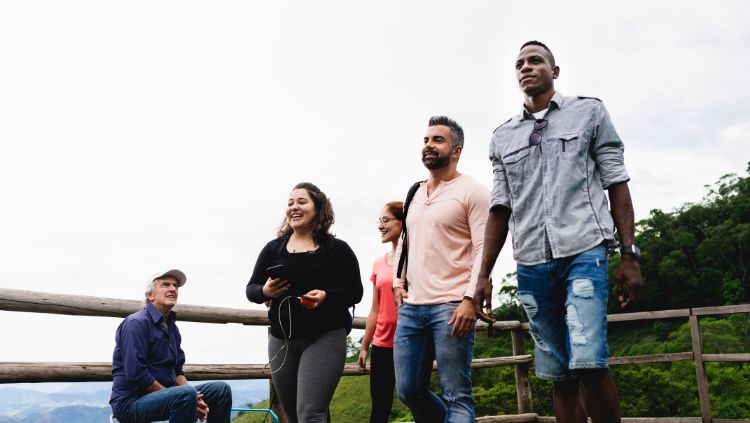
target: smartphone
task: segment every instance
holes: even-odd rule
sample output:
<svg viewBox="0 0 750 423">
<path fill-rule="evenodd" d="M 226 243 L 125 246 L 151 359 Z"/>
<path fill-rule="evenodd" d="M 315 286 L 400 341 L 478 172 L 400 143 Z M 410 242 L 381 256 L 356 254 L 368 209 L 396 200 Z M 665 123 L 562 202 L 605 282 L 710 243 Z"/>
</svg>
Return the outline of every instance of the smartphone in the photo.
<svg viewBox="0 0 750 423">
<path fill-rule="evenodd" d="M 272 278 L 277 279 L 275 278 L 285 279 L 285 266 L 284 264 L 281 264 L 277 265 L 271 266 L 266 269 L 268 277 Z"/>
</svg>

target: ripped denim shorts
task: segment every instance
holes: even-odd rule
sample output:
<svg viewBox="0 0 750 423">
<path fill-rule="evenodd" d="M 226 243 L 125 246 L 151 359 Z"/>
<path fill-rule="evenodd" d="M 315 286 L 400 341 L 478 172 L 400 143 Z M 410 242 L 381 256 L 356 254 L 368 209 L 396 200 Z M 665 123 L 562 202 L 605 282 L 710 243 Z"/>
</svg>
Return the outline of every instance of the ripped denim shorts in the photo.
<svg viewBox="0 0 750 423">
<path fill-rule="evenodd" d="M 560 381 L 576 378 L 575 369 L 608 368 L 607 318 L 608 280 L 607 249 L 600 245 L 577 255 L 553 260 L 547 263 L 529 266 L 518 264 L 518 296 L 530 320 L 530 332 L 535 344 L 535 368 L 537 377 L 547 380 Z"/>
</svg>

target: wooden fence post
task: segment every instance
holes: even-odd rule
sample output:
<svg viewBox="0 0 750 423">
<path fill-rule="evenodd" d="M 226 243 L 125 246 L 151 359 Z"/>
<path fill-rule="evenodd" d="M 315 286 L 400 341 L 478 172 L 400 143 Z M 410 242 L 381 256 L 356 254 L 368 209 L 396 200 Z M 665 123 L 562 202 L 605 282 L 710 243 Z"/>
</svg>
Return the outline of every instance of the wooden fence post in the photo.
<svg viewBox="0 0 750 423">
<path fill-rule="evenodd" d="M 692 345 L 696 374 L 697 383 L 703 423 L 710 423 L 712 422 L 710 401 L 707 376 L 703 359 L 703 351 L 698 316 L 692 315 L 692 311 L 689 320 L 691 332 Z"/>
<path fill-rule="evenodd" d="M 276 413 L 279 419 L 279 423 L 288 423 L 286 416 L 283 411 L 274 385 L 272 377 L 269 377 L 269 408 Z M 268 334 L 269 340 L 271 335 L 270 326 L 268 328 Z M 270 362 L 269 365 L 269 371 L 271 371 L 270 368 Z"/>
<path fill-rule="evenodd" d="M 523 363 L 514 365 L 517 396 L 518 410 L 519 414 L 532 412 L 532 396 L 529 381 L 529 363 Z M 519 327 L 511 331 L 513 355 L 522 355 L 526 354 L 525 343 L 525 330 Z"/>
</svg>

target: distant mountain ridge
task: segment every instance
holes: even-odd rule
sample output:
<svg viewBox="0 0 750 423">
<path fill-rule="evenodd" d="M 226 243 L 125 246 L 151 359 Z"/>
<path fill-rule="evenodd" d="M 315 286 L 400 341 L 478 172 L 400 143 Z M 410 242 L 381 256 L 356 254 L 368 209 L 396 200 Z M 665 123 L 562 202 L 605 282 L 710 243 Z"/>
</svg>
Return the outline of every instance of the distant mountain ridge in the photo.
<svg viewBox="0 0 750 423">
<path fill-rule="evenodd" d="M 107 422 L 111 412 L 109 400 L 111 390 L 111 382 L 91 382 L 87 383 L 76 383 L 58 392 L 44 392 L 10 386 L 4 387 L 0 384 L 0 423 L 82 423 Z M 249 403 L 254 403 L 268 397 L 268 382 L 264 380 L 249 380 L 245 381 L 227 381 L 233 388 L 233 407 L 244 407 Z"/>
</svg>

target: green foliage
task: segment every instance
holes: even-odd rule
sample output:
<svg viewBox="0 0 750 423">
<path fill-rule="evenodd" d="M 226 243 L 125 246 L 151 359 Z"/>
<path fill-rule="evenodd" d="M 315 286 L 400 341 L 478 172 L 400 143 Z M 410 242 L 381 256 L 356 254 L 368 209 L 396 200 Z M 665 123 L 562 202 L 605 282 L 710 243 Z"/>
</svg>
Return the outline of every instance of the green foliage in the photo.
<svg viewBox="0 0 750 423">
<path fill-rule="evenodd" d="M 637 223 L 638 233 L 636 237 L 642 251 L 641 268 L 645 283 L 645 295 L 642 302 L 642 307 L 649 310 L 657 310 L 745 303 L 750 301 L 750 210 L 750 178 L 730 174 L 722 177 L 715 185 L 707 187 L 707 194 L 699 203 L 687 204 L 671 213 L 652 209 L 648 218 Z M 614 258 L 610 266 L 611 276 L 619 263 L 619 258 Z M 616 304 L 610 304 L 609 313 L 621 312 Z"/>
<path fill-rule="evenodd" d="M 669 366 L 649 365 L 641 365 L 639 366 L 618 366 L 612 369 L 612 373 L 617 385 L 620 396 L 621 411 L 624 416 L 645 416 L 654 417 L 677 416 L 691 416 L 700 415 L 700 408 L 697 398 L 697 389 L 694 378 L 679 379 L 670 371 Z"/>
</svg>

